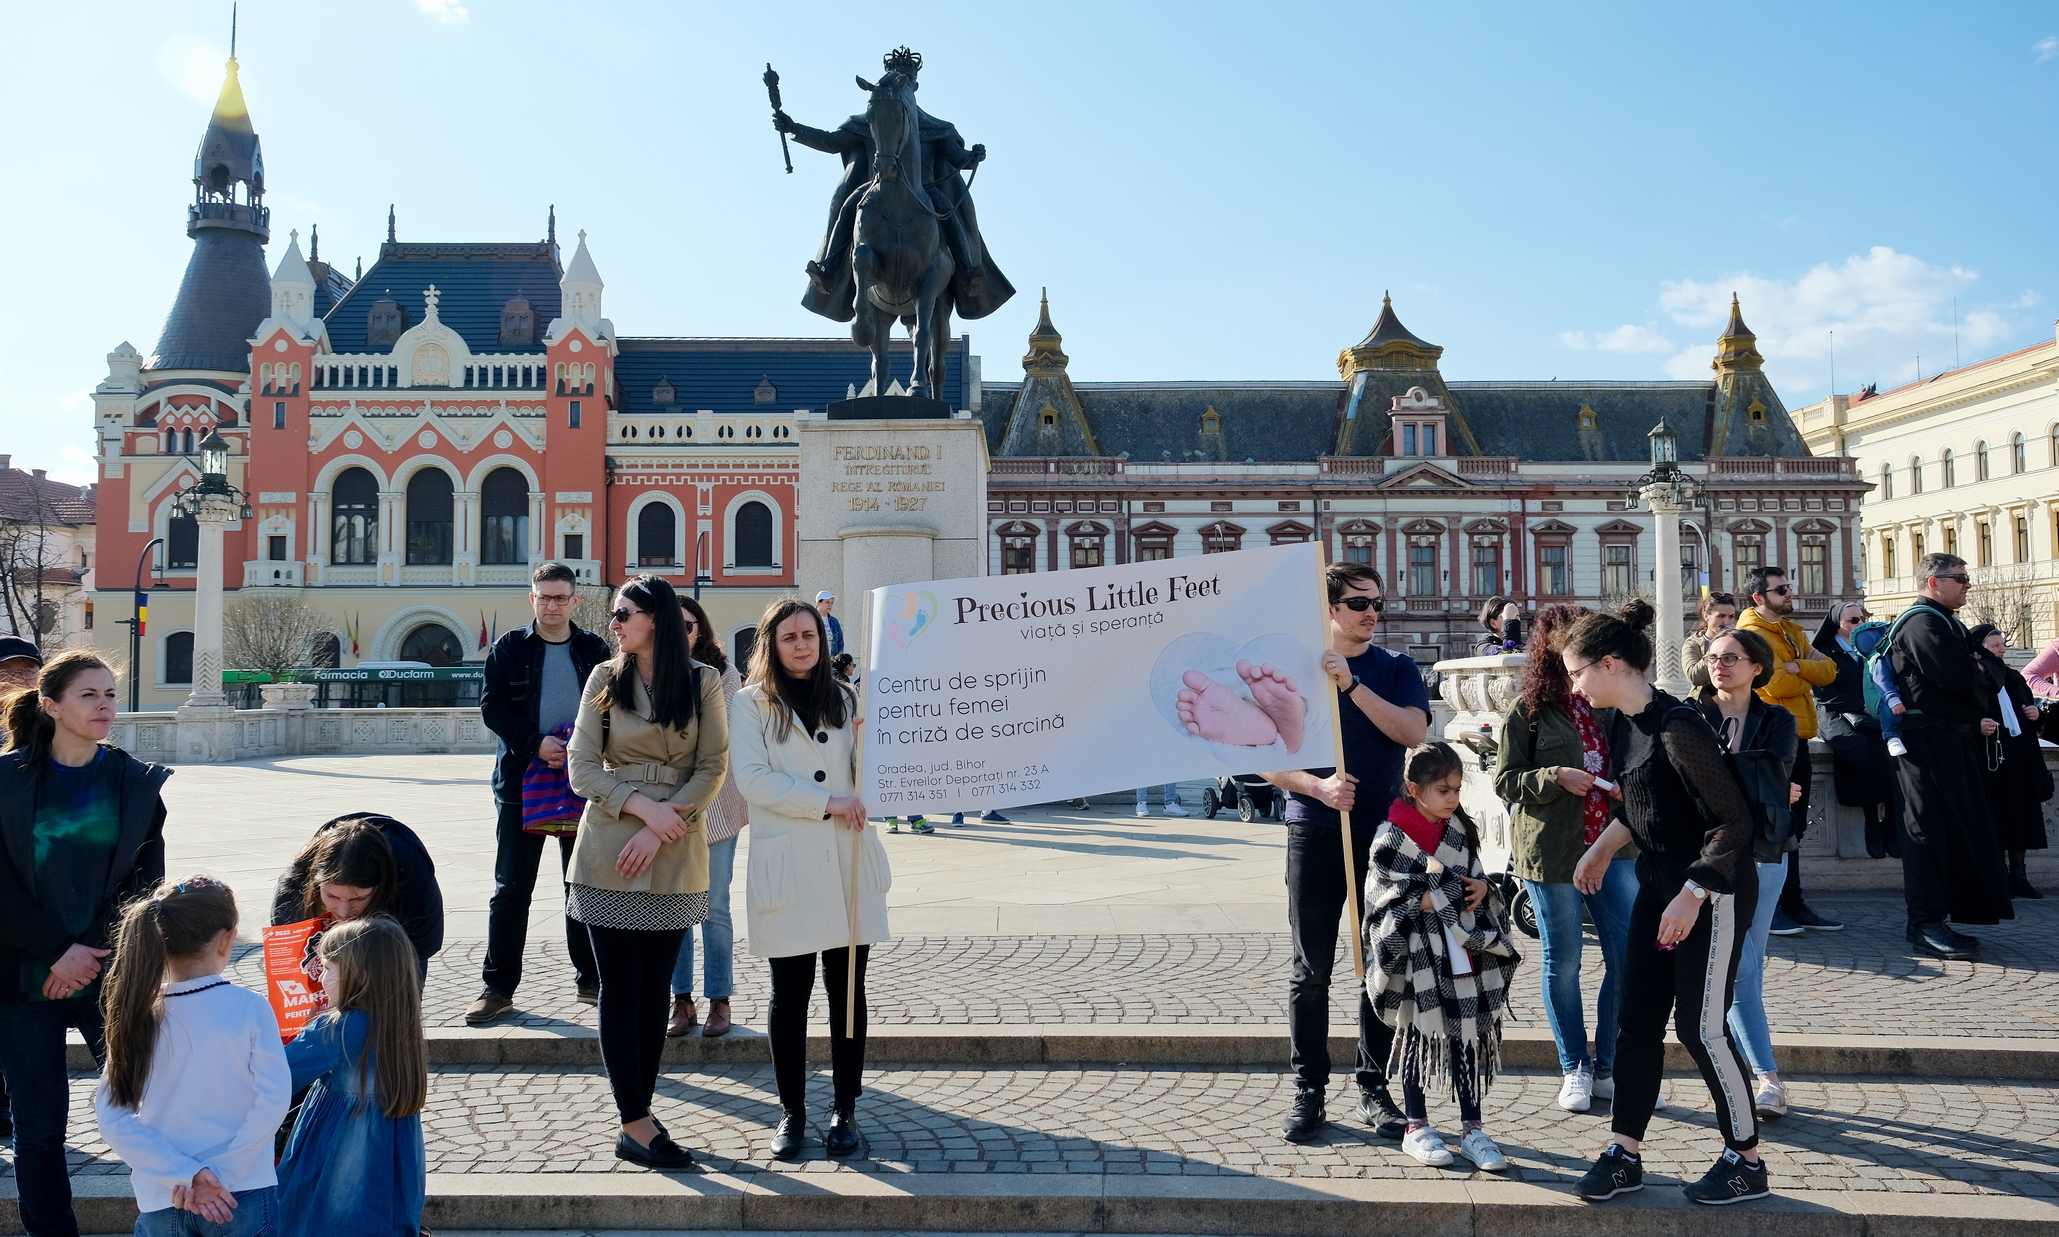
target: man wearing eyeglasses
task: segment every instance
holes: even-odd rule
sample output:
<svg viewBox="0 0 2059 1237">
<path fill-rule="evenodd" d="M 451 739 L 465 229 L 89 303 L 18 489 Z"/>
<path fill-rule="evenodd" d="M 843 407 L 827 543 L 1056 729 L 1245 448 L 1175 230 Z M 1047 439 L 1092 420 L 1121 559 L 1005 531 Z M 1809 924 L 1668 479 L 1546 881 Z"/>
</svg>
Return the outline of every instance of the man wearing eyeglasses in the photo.
<svg viewBox="0 0 2059 1237">
<path fill-rule="evenodd" d="M 509 1010 L 522 973 L 530 908 L 546 835 L 523 830 L 522 780 L 532 758 L 561 769 L 566 757 L 566 744 L 552 733 L 571 724 L 577 715 L 583 686 L 593 668 L 610 657 L 609 644 L 598 634 L 578 628 L 571 618 L 577 604 L 576 575 L 563 563 L 545 562 L 534 568 L 529 598 L 535 622 L 501 635 L 486 657 L 481 705 L 483 720 L 501 742 L 492 782 L 497 810 L 494 890 L 489 903 L 487 950 L 482 968 L 483 991 L 464 1015 L 468 1025 L 483 1025 Z M 565 931 L 578 1000 L 591 1004 L 597 999 L 599 981 L 587 932 L 568 917 Z M 569 862 L 576 836 L 560 834 L 561 872 Z"/>
<path fill-rule="evenodd" d="M 1945 959 L 1972 958 L 1978 950 L 1978 939 L 1955 931 L 1945 921 L 1981 925 L 2014 918 L 2005 862 L 1987 801 L 1983 772 L 1983 745 L 2000 725 L 1989 713 L 1994 691 L 1971 653 L 1966 629 L 1953 614 L 1967 602 L 1971 583 L 1963 558 L 1934 552 L 1922 558 L 1917 570 L 1919 598 L 1889 629 L 1889 664 L 1906 708 L 1899 721 L 1906 752 L 1896 763 L 1906 805 L 1902 860 L 1908 915 L 1906 938 L 1921 951 Z"/>
<path fill-rule="evenodd" d="M 1288 1000 L 1291 1065 L 1297 1077 L 1297 1095 L 1282 1127 L 1283 1138 L 1296 1143 L 1315 1138 L 1327 1121 L 1325 1101 L 1331 1070 L 1328 1038 L 1331 980 L 1349 879 L 1362 908 L 1371 839 L 1400 791 L 1405 753 L 1425 740 L 1430 708 L 1422 677 L 1412 658 L 1374 647 L 1371 642 L 1383 607 L 1381 577 L 1368 564 L 1345 562 L 1327 568 L 1330 648 L 1321 662 L 1336 691 L 1345 767 L 1266 773 L 1261 776 L 1288 793 L 1286 879 L 1293 950 Z M 1384 1138 L 1400 1140 L 1407 1122 L 1389 1093 L 1384 1067 L 1392 1047 L 1393 1031 L 1375 1015 L 1362 985 L 1358 985 L 1357 1116 Z M 1340 831 L 1340 810 L 1354 811 L 1352 865 L 1347 875 Z"/>
<path fill-rule="evenodd" d="M 1794 609 L 1794 594 L 1783 567 L 1766 566 L 1753 569 L 1746 578 L 1751 604 L 1740 614 L 1737 627 L 1758 633 L 1773 650 L 1777 663 L 1771 680 L 1757 692 L 1762 700 L 1785 709 L 1796 718 L 1798 737 L 1796 757 L 1789 777 L 1801 789 L 1800 797 L 1791 804 L 1792 837 L 1796 846 L 1806 829 L 1811 798 L 1812 772 L 1808 742 L 1819 733 L 1813 688 L 1835 682 L 1837 666 L 1813 645 L 1808 632 L 1790 617 Z M 1803 929 L 1841 931 L 1842 923 L 1810 910 L 1803 898 L 1798 850 L 1789 853 L 1786 881 L 1771 928 L 1775 934 L 1794 935 Z"/>
</svg>

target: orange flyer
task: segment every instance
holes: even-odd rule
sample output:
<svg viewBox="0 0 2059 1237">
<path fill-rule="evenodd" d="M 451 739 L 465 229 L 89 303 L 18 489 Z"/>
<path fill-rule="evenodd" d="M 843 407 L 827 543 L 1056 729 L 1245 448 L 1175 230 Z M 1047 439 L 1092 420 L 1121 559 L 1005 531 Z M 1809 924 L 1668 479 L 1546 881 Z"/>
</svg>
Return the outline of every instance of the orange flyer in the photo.
<svg viewBox="0 0 2059 1237">
<path fill-rule="evenodd" d="M 278 1022 L 284 1042 L 291 1043 L 314 1017 L 327 1007 L 327 993 L 321 982 L 320 939 L 331 923 L 326 916 L 263 929 L 263 950 L 267 995 Z"/>
</svg>

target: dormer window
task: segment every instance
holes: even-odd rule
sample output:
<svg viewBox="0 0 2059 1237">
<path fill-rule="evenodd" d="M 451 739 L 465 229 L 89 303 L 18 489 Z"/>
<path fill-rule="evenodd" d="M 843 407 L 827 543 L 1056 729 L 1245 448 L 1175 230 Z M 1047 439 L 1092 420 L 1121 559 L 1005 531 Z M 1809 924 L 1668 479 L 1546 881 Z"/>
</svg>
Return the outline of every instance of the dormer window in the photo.
<svg viewBox="0 0 2059 1237">
<path fill-rule="evenodd" d="M 1211 405 L 1205 411 L 1201 419 L 1201 428 L 1203 433 L 1221 433 L 1221 416 Z"/>
<path fill-rule="evenodd" d="M 1755 398 L 1748 407 L 1747 411 L 1750 421 L 1756 423 L 1763 423 L 1766 419 L 1767 408 L 1759 399 Z"/>
<path fill-rule="evenodd" d="M 522 345 L 533 344 L 536 339 L 536 312 L 532 303 L 520 296 L 506 302 L 502 310 L 499 343 L 503 345 Z"/>
<path fill-rule="evenodd" d="M 389 347 L 395 344 L 406 328 L 406 313 L 396 300 L 387 294 L 374 302 L 367 315 L 366 345 L 374 347 Z"/>
<path fill-rule="evenodd" d="M 677 402 L 676 390 L 667 378 L 661 378 L 660 382 L 653 388 L 652 399 L 653 404 L 662 406 L 671 405 Z"/>
<path fill-rule="evenodd" d="M 1593 430 L 1598 428 L 1598 415 L 1591 405 L 1583 404 L 1578 414 L 1578 429 L 1583 430 Z"/>
<path fill-rule="evenodd" d="M 1047 403 L 1040 412 L 1040 424 L 1044 427 L 1056 427 L 1058 418 L 1055 408 Z"/>
<path fill-rule="evenodd" d="M 763 404 L 775 403 L 779 395 L 777 389 L 770 381 L 769 376 L 761 377 L 761 382 L 757 385 L 753 392 L 754 403 Z"/>
</svg>

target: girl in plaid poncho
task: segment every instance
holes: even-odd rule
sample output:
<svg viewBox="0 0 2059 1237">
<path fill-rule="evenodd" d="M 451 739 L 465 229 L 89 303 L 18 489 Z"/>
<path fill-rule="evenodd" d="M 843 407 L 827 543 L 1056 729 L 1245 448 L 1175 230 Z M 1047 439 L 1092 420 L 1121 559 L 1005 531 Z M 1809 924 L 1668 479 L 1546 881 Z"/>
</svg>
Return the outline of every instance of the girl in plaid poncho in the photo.
<svg viewBox="0 0 2059 1237">
<path fill-rule="evenodd" d="M 1368 994 L 1380 1019 L 1397 1029 L 1387 1075 L 1401 1079 L 1408 1125 L 1402 1147 L 1421 1163 L 1438 1167 L 1452 1163 L 1453 1153 L 1427 1118 L 1425 1088 L 1431 1082 L 1448 1083 L 1460 1108 L 1463 1135 L 1456 1150 L 1481 1170 L 1506 1171 L 1508 1161 L 1482 1127 L 1481 1098 L 1497 1073 L 1507 981 L 1520 960 L 1511 943 L 1509 909 L 1482 869 L 1476 828 L 1458 805 L 1464 769 L 1459 755 L 1446 743 L 1431 743 L 1413 752 L 1404 774 L 1406 800 L 1397 800 L 1373 839 L 1371 861 L 1375 885 L 1366 914 Z"/>
</svg>

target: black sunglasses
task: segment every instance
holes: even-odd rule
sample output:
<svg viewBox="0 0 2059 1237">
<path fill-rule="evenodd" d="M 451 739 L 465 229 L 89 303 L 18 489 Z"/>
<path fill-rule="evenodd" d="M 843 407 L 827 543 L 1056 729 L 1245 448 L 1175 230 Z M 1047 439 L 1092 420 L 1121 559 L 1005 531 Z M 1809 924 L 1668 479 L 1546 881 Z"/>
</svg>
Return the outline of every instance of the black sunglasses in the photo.
<svg viewBox="0 0 2059 1237">
<path fill-rule="evenodd" d="M 1792 593 L 1792 587 L 1788 585 L 1782 585 L 1764 589 L 1765 595 L 1788 595 Z"/>
<path fill-rule="evenodd" d="M 1384 612 L 1384 601 L 1380 598 L 1371 598 L 1359 595 L 1342 598 L 1337 604 L 1344 606 L 1355 612 L 1362 613 L 1369 609 L 1376 613 Z"/>
<path fill-rule="evenodd" d="M 1934 577 L 1936 579 L 1956 582 L 1965 586 L 1970 586 L 1970 575 L 1966 574 L 1956 574 L 1954 575 L 1941 575 Z"/>
<path fill-rule="evenodd" d="M 647 611 L 626 607 L 618 607 L 611 612 L 613 620 L 619 623 L 626 623 L 632 616 L 647 613 Z"/>
</svg>

